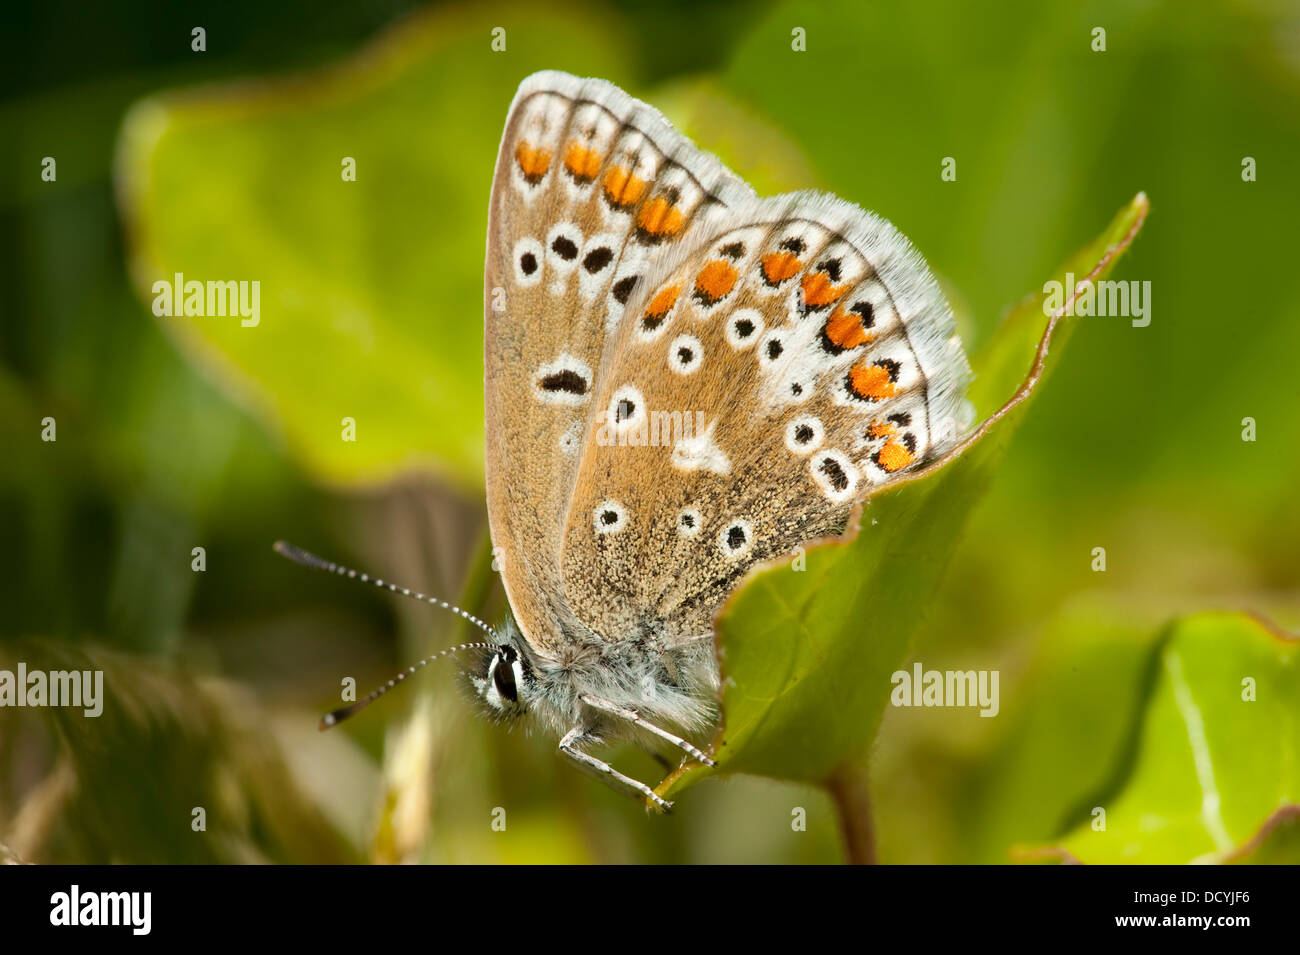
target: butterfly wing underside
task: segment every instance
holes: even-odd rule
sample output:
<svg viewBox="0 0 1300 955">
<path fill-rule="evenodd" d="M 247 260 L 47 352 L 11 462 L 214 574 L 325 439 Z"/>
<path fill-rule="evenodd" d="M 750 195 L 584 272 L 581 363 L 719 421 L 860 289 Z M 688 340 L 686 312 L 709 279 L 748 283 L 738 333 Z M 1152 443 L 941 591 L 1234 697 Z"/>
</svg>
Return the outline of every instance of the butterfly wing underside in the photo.
<svg viewBox="0 0 1300 955">
<path fill-rule="evenodd" d="M 557 657 L 588 629 L 565 595 L 560 556 L 595 393 L 612 338 L 646 273 L 674 249 L 712 231 L 708 223 L 727 208 L 752 198 L 749 187 L 679 134 L 656 111 L 605 82 L 549 72 L 532 75 L 521 85 L 507 119 L 492 186 L 485 272 L 485 395 L 487 500 L 494 551 L 516 622 L 534 649 Z"/>
<path fill-rule="evenodd" d="M 708 238 L 664 255 L 631 300 L 607 350 L 611 358 L 597 379 L 565 527 L 560 569 L 565 600 L 583 626 L 612 640 L 650 635 L 670 643 L 710 632 L 715 612 L 739 579 L 756 562 L 790 553 L 803 541 L 844 531 L 854 502 L 955 445 L 967 425 L 964 389 L 970 374 L 943 297 L 923 260 L 888 222 L 832 196 L 803 193 L 738 203 L 712 224 Z"/>
</svg>

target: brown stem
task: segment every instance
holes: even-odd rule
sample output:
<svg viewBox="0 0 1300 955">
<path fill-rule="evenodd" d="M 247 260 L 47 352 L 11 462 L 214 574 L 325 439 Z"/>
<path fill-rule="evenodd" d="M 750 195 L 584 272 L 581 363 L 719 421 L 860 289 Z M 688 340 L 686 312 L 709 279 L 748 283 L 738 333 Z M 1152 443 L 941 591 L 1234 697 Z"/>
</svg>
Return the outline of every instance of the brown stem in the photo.
<svg viewBox="0 0 1300 955">
<path fill-rule="evenodd" d="M 857 762 L 849 762 L 837 769 L 826 781 L 826 787 L 835 805 L 848 864 L 856 865 L 871 865 L 876 863 L 874 830 L 865 767 Z"/>
</svg>

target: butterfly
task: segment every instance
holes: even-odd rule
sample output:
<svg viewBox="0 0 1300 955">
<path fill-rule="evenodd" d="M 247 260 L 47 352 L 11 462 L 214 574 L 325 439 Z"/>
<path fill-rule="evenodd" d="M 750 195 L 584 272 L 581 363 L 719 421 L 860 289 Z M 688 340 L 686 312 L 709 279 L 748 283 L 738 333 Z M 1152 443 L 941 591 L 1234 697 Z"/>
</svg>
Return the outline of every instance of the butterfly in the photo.
<svg viewBox="0 0 1300 955">
<path fill-rule="evenodd" d="M 713 642 L 713 616 L 751 568 L 817 538 L 844 532 L 854 503 L 955 446 L 970 423 L 964 394 L 970 375 L 949 307 L 923 259 L 890 223 L 842 199 L 814 191 L 759 198 L 741 178 L 674 129 L 658 111 L 603 80 L 546 71 L 524 79 L 509 110 L 491 185 L 485 270 L 486 493 L 491 538 L 511 614 L 498 629 L 470 617 L 489 639 L 444 651 L 475 650 L 471 682 L 491 711 L 509 719 L 527 717 L 559 736 L 559 753 L 618 788 L 666 811 L 669 802 L 590 751 L 624 737 L 712 765 L 712 758 L 691 741 L 718 719 L 719 674 Z M 283 545 L 289 556 L 339 573 L 358 574 Z M 369 698 L 325 718 L 329 725 L 368 702 Z"/>
</svg>

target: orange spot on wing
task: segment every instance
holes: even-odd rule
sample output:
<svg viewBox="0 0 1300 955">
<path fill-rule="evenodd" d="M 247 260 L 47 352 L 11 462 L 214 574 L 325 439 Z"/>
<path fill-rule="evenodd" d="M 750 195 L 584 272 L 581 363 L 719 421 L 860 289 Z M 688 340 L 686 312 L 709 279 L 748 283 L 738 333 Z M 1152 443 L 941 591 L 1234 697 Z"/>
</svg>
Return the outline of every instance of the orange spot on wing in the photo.
<svg viewBox="0 0 1300 955">
<path fill-rule="evenodd" d="M 626 209 L 636 204 L 645 192 L 646 184 L 643 180 L 633 174 L 631 170 L 623 166 L 613 166 L 606 174 L 603 181 L 605 196 L 611 205 L 620 209 Z"/>
<path fill-rule="evenodd" d="M 886 423 L 874 423 L 869 426 L 867 434 L 871 438 L 880 438 L 889 437 L 895 434 L 897 430 L 893 424 Z"/>
<path fill-rule="evenodd" d="M 825 324 L 824 333 L 827 339 L 841 349 L 850 349 L 874 341 L 874 335 L 867 332 L 862 316 L 856 313 L 847 311 L 841 306 L 835 309 Z"/>
<path fill-rule="evenodd" d="M 526 181 L 532 184 L 538 183 L 546 174 L 550 166 L 552 155 L 550 151 L 542 148 L 535 148 L 526 142 L 521 141 L 516 149 L 515 156 Z"/>
<path fill-rule="evenodd" d="M 823 307 L 836 301 L 848 291 L 849 285 L 837 286 L 833 285 L 829 276 L 824 272 L 816 272 L 805 276 L 802 282 L 804 302 L 808 307 L 815 308 Z"/>
<path fill-rule="evenodd" d="M 568 145 L 565 156 L 565 166 L 574 179 L 581 183 L 592 182 L 600 170 L 601 156 L 596 150 L 587 147 L 577 140 L 573 140 Z"/>
<path fill-rule="evenodd" d="M 652 300 L 647 308 L 643 321 L 651 329 L 659 324 L 676 302 L 683 288 L 683 283 L 679 282 L 661 289 Z"/>
<path fill-rule="evenodd" d="M 710 305 L 718 301 L 732 291 L 738 278 L 738 271 L 730 262 L 723 260 L 714 260 L 706 264 L 696 277 L 694 294 L 697 300 Z"/>
<path fill-rule="evenodd" d="M 860 360 L 850 368 L 848 379 L 849 388 L 857 397 L 874 402 L 893 396 L 896 391 L 889 369 L 878 364 L 867 364 L 865 360 Z"/>
<path fill-rule="evenodd" d="M 901 443 L 895 440 L 889 440 L 875 455 L 876 462 L 886 473 L 893 473 L 911 464 L 915 459 L 916 455 Z"/>
<path fill-rule="evenodd" d="M 768 284 L 775 286 L 797 274 L 802 267 L 800 260 L 792 253 L 785 251 L 765 254 L 761 259 L 761 266 L 764 277 Z"/>
<path fill-rule="evenodd" d="M 637 220 L 638 227 L 645 237 L 656 240 L 677 234 L 683 227 L 684 217 L 679 209 L 661 196 L 657 196 L 652 199 L 640 210 Z"/>
</svg>

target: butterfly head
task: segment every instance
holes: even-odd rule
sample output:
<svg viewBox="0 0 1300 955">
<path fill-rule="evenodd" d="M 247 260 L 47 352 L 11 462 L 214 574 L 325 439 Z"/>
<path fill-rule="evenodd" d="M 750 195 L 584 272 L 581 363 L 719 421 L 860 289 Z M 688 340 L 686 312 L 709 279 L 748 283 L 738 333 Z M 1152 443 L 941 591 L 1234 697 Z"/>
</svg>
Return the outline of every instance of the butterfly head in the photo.
<svg viewBox="0 0 1300 955">
<path fill-rule="evenodd" d="M 509 719 L 525 714 L 536 695 L 536 677 L 522 644 L 522 636 L 511 620 L 504 626 L 498 629 L 492 646 L 483 650 L 478 665 L 470 671 L 471 681 L 477 694 L 495 714 Z"/>
<path fill-rule="evenodd" d="M 323 559 L 294 545 L 279 540 L 274 547 L 276 551 L 290 560 L 311 568 L 363 581 L 384 590 L 424 601 L 454 613 L 480 629 L 487 638 L 452 646 L 426 657 L 398 674 L 367 696 L 326 714 L 321 720 L 320 729 L 327 729 L 358 712 L 431 662 L 461 652 L 478 654 L 467 671 L 477 694 L 497 716 L 509 719 L 522 716 L 541 695 L 535 667 L 530 663 L 526 640 L 511 617 L 500 628 L 493 628 L 473 615 L 443 600 L 416 592 Z"/>
</svg>

